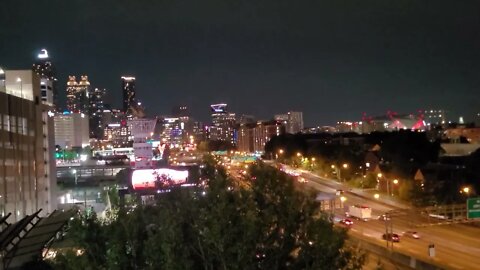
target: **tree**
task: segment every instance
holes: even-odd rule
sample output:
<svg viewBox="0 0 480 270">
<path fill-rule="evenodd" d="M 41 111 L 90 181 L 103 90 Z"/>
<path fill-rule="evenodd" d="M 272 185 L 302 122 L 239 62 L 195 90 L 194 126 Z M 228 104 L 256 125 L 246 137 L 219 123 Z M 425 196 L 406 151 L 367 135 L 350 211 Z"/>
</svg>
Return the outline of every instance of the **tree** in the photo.
<svg viewBox="0 0 480 270">
<path fill-rule="evenodd" d="M 172 188 L 171 192 L 160 194 L 154 205 L 140 206 L 126 213 L 121 211 L 118 219 L 108 223 L 103 222 L 95 217 L 75 221 L 79 232 L 72 235 L 78 247 L 86 251 L 79 257 L 60 256 L 55 262 L 59 269 L 74 269 L 80 265 L 85 269 L 202 269 L 206 270 L 231 269 L 360 269 L 364 259 L 363 255 L 345 246 L 346 235 L 345 231 L 334 227 L 330 216 L 320 211 L 313 192 L 306 194 L 295 188 L 292 179 L 272 168 L 260 165 L 251 167 L 250 173 L 256 180 L 252 182 L 250 188 L 237 187 L 222 169 L 213 166 L 214 160 L 207 157 L 208 163 L 204 168 L 203 176 L 207 178 L 207 189 L 199 188 L 188 189 L 180 188 Z"/>
</svg>

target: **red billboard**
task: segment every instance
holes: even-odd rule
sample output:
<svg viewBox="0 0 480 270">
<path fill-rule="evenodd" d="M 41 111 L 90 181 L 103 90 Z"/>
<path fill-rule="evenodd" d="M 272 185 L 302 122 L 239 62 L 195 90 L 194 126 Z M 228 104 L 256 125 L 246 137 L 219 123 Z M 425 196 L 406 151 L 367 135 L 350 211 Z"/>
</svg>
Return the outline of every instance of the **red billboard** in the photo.
<svg viewBox="0 0 480 270">
<path fill-rule="evenodd" d="M 132 186 L 134 190 L 145 189 L 160 189 L 183 184 L 187 183 L 188 178 L 189 174 L 188 170 L 179 170 L 164 168 L 158 169 L 139 169 L 133 171 L 131 180 Z"/>
</svg>

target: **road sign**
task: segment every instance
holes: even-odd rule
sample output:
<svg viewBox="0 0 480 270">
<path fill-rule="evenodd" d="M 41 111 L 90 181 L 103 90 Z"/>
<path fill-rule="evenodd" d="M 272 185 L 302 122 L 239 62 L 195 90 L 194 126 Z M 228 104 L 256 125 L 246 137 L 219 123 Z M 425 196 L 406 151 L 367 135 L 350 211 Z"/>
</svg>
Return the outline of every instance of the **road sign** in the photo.
<svg viewBox="0 0 480 270">
<path fill-rule="evenodd" d="M 435 257 L 435 248 L 434 244 L 430 244 L 428 248 L 428 255 L 431 257 Z"/>
<path fill-rule="evenodd" d="M 467 218 L 471 219 L 480 218 L 480 197 L 476 197 L 478 198 L 471 198 L 467 199 Z"/>
</svg>

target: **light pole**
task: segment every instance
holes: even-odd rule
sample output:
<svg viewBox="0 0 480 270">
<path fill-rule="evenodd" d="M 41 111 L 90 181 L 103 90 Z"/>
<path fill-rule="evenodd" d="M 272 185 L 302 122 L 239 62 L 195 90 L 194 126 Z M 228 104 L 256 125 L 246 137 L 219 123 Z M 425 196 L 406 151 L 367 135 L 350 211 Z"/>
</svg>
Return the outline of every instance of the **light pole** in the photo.
<svg viewBox="0 0 480 270">
<path fill-rule="evenodd" d="M 382 173 L 378 173 L 377 176 L 377 190 L 380 190 L 380 183 L 382 178 L 384 178 L 386 186 L 386 192 L 388 196 L 392 196 L 390 190 L 390 184 L 388 179 Z M 398 184 L 398 180 L 396 180 L 397 182 Z"/>
<path fill-rule="evenodd" d="M 347 199 L 345 196 L 342 196 L 340 197 L 341 205 L 342 210 L 344 208 L 344 204 Z"/>
<path fill-rule="evenodd" d="M 392 189 L 392 196 L 393 196 L 395 192 L 394 191 L 396 188 L 397 190 L 398 189 L 399 181 L 398 179 L 395 179 L 391 182 L 393 182 L 395 189 L 393 188 Z"/>
<path fill-rule="evenodd" d="M 73 169 L 72 172 L 74 174 L 74 178 L 75 188 L 77 185 L 77 180 L 78 182 L 77 177 L 77 170 L 75 169 Z"/>
<path fill-rule="evenodd" d="M 283 149 L 279 149 L 278 152 L 278 154 L 276 154 L 276 159 L 277 159 L 283 155 L 284 151 Z"/>
<path fill-rule="evenodd" d="M 75 202 L 75 194 L 77 186 L 77 171 L 78 170 L 74 169 L 71 171 L 74 176 L 74 183 L 75 185 L 72 193 L 72 197 L 74 204 Z"/>
<path fill-rule="evenodd" d="M 466 186 L 462 188 L 461 187 L 460 193 L 465 194 L 466 197 L 469 198 L 469 196 L 471 192 L 471 191 L 470 187 Z"/>
<path fill-rule="evenodd" d="M 21 83 L 20 84 L 20 95 L 23 99 L 23 83 L 21 78 L 19 76 L 17 79 L 17 82 Z"/>
<path fill-rule="evenodd" d="M 342 166 L 342 168 L 346 171 L 349 167 L 348 163 L 343 163 Z M 344 182 L 344 178 L 340 178 L 341 181 Z M 341 169 L 338 170 L 341 171 Z"/>
</svg>

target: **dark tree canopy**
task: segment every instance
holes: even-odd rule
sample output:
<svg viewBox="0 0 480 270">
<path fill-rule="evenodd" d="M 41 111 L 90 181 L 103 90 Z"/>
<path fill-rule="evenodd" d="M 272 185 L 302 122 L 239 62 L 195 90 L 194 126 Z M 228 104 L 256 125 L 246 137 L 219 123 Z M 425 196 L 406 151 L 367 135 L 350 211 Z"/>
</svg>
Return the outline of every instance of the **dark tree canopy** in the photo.
<svg viewBox="0 0 480 270">
<path fill-rule="evenodd" d="M 59 256 L 55 262 L 56 269 L 258 269 L 360 269 L 365 257 L 345 245 L 346 232 L 333 226 L 330 216 L 320 212 L 313 194 L 306 194 L 294 188 L 292 179 L 270 167 L 258 166 L 251 167 L 250 176 L 255 178 L 249 188 L 241 188 L 231 179 L 227 177 L 225 171 L 210 164 L 205 167 L 204 177 L 208 177 L 208 188 L 182 189 L 175 189 L 158 197 L 155 205 L 143 206 L 138 205 L 133 211 L 119 214 L 118 218 L 104 224 L 94 217 L 75 221 L 71 235 L 79 247 L 85 250 L 82 256 Z"/>
</svg>

